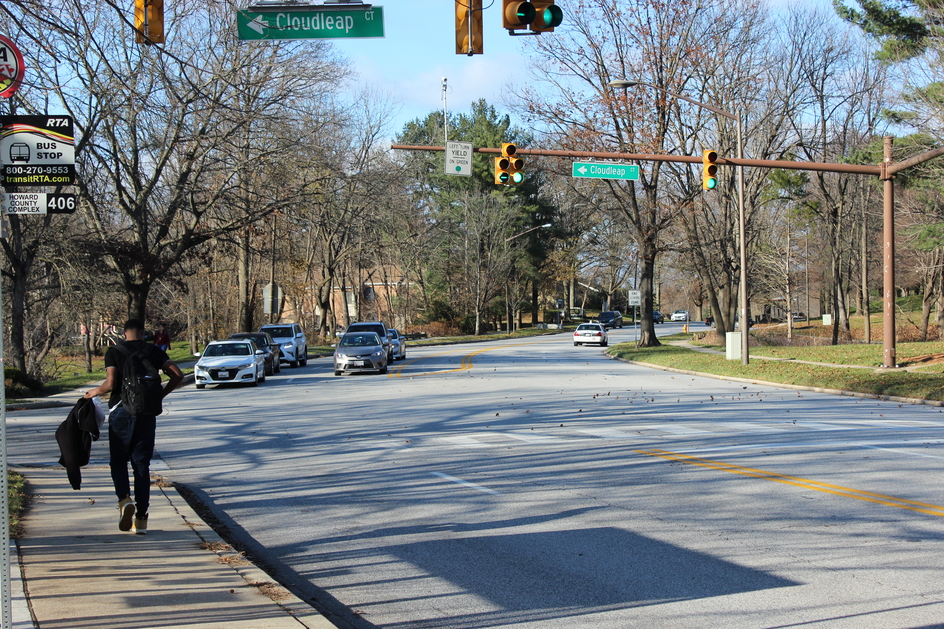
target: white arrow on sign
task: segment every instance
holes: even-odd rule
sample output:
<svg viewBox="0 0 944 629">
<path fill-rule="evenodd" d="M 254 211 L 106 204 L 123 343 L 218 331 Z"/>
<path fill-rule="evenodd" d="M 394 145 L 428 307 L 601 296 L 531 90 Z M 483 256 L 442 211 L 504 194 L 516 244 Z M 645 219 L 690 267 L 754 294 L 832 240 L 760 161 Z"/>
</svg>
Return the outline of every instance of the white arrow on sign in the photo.
<svg viewBox="0 0 944 629">
<path fill-rule="evenodd" d="M 583 175 L 584 175 L 588 172 L 587 167 L 582 165 L 581 167 L 576 170 Z"/>
<path fill-rule="evenodd" d="M 264 34 L 264 30 L 269 28 L 269 24 L 262 16 L 258 16 L 254 19 L 247 25 L 261 35 Z"/>
</svg>

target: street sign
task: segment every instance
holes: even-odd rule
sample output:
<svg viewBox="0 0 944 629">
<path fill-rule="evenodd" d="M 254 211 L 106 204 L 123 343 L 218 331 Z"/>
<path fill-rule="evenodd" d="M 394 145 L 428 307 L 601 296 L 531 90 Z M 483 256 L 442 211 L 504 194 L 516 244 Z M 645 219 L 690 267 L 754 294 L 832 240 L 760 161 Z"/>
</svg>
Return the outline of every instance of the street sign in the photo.
<svg viewBox="0 0 944 629">
<path fill-rule="evenodd" d="M 37 193 L 2 193 L 2 214 L 43 214 L 64 213 L 69 214 L 74 213 L 77 207 L 76 195 L 67 193 L 50 193 L 41 192 Z"/>
<path fill-rule="evenodd" d="M 634 180 L 639 180 L 639 167 L 635 165 L 611 162 L 574 162 L 572 165 L 572 177 L 579 178 L 615 179 Z"/>
<path fill-rule="evenodd" d="M 75 180 L 73 120 L 70 116 L 58 115 L 26 115 L 22 116 L 0 116 L 0 162 L 5 186 L 42 186 L 73 185 Z"/>
<path fill-rule="evenodd" d="M 0 98 L 10 98 L 19 88 L 25 73 L 25 68 L 23 56 L 13 41 L 0 34 Z"/>
<path fill-rule="evenodd" d="M 641 306 L 642 302 L 642 292 L 638 290 L 628 290 L 628 306 Z"/>
<path fill-rule="evenodd" d="M 470 142 L 446 142 L 445 152 L 446 156 L 445 161 L 445 175 L 453 175 L 472 176 L 472 166 L 473 144 Z"/>
<path fill-rule="evenodd" d="M 239 39 L 243 41 L 262 40 L 330 39 L 349 38 L 384 38 L 383 7 L 373 6 L 367 9 L 342 9 L 328 8 L 324 5 L 312 5 L 310 9 L 295 9 L 283 11 L 263 10 L 237 10 L 237 26 Z"/>
</svg>

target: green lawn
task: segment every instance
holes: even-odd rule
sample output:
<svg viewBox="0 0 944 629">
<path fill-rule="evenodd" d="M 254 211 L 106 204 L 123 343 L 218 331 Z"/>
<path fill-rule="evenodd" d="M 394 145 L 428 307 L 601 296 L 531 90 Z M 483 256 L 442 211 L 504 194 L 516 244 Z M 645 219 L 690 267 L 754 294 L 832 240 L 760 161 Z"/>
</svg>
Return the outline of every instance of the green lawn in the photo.
<svg viewBox="0 0 944 629">
<path fill-rule="evenodd" d="M 882 346 L 863 346 L 859 345 L 803 347 L 751 347 L 751 363 L 745 367 L 740 361 L 730 361 L 722 354 L 709 354 L 682 347 L 664 344 L 654 348 L 637 348 L 632 344 L 620 344 L 610 348 L 609 353 L 620 358 L 684 370 L 723 376 L 846 391 L 940 401 L 944 401 L 944 378 L 940 377 L 940 367 L 932 367 L 918 371 L 861 369 L 857 368 L 820 366 L 797 362 L 762 360 L 758 356 L 766 356 L 847 365 L 878 366 L 881 362 Z M 899 357 L 911 357 L 944 351 L 944 343 L 898 343 L 897 348 Z M 678 335 L 660 339 L 664 343 L 669 340 L 690 340 L 690 335 Z M 907 358 L 899 360 L 907 365 Z"/>
<path fill-rule="evenodd" d="M 23 531 L 21 519 L 22 514 L 26 507 L 27 496 L 25 492 L 25 480 L 22 475 L 12 470 L 8 470 L 8 497 L 9 519 L 9 535 L 13 538 L 19 537 Z"/>
</svg>

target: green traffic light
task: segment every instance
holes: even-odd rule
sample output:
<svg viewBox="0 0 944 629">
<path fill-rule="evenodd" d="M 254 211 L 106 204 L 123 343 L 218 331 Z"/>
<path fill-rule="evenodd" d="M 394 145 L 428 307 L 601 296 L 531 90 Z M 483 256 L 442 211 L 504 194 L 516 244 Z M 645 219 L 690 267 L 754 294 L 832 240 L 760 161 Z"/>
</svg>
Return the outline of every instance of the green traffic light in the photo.
<svg viewBox="0 0 944 629">
<path fill-rule="evenodd" d="M 717 185 L 717 180 L 714 178 L 710 178 L 706 179 L 705 184 L 706 189 L 715 189 Z"/>
<path fill-rule="evenodd" d="M 542 17 L 541 21 L 545 27 L 555 27 L 560 26 L 563 20 L 563 12 L 557 5 L 550 5 L 542 11 Z"/>
<path fill-rule="evenodd" d="M 518 184 L 522 183 L 523 179 L 523 174 L 519 172 L 515 172 L 514 174 L 513 172 L 512 179 L 513 183 Z"/>
<path fill-rule="evenodd" d="M 534 21 L 536 14 L 536 8 L 529 2 L 521 2 L 517 7 L 516 14 L 520 24 L 529 24 Z"/>
</svg>

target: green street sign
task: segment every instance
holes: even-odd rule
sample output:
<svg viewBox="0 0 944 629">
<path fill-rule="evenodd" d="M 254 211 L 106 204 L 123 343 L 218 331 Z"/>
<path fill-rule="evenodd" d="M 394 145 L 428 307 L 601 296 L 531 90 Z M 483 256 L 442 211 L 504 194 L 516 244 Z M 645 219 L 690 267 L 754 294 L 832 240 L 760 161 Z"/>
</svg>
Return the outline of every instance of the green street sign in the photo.
<svg viewBox="0 0 944 629">
<path fill-rule="evenodd" d="M 606 162 L 574 162 L 572 165 L 572 177 L 579 178 L 590 178 L 636 180 L 639 180 L 639 167 L 636 165 Z"/>
<path fill-rule="evenodd" d="M 379 6 L 372 6 L 368 9 L 324 9 L 325 5 L 315 5 L 313 9 L 280 11 L 272 10 L 263 11 L 237 10 L 237 25 L 239 39 L 243 41 L 262 40 L 330 39 L 351 38 L 384 38 L 383 8 Z"/>
</svg>

